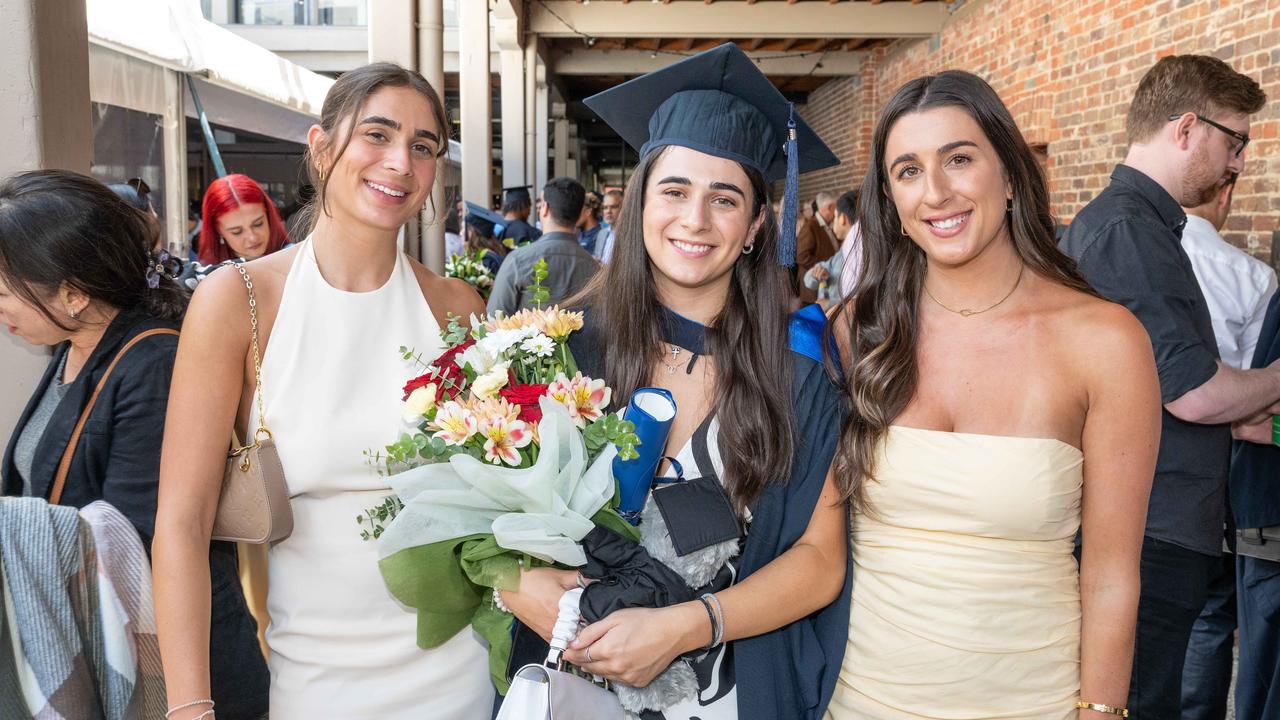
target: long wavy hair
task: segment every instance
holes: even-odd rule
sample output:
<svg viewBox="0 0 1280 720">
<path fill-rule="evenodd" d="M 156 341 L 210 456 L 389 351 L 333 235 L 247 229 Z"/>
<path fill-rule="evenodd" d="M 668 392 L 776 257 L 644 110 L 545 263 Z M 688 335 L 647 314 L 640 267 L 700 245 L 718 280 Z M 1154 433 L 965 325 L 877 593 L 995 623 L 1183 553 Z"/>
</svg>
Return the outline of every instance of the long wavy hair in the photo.
<svg viewBox="0 0 1280 720">
<path fill-rule="evenodd" d="M 927 255 L 912 239 L 903 235 L 900 217 L 890 194 L 886 150 L 888 134 L 903 115 L 943 107 L 956 107 L 971 115 L 993 147 L 1013 192 L 1012 209 L 1005 214 L 1014 250 L 1027 269 L 1051 281 L 1091 295 L 1097 295 L 1077 269 L 1074 261 L 1057 248 L 1046 180 L 1040 166 L 1008 110 L 993 89 L 980 77 L 964 71 L 950 71 L 914 79 L 900 87 L 884 108 L 874 130 L 869 168 L 860 193 L 859 210 L 863 269 L 851 295 L 835 309 L 828 326 L 828 333 L 846 332 L 850 353 L 844 387 L 851 406 L 834 463 L 843 496 L 866 511 L 865 481 L 874 480 L 876 449 L 892 422 L 904 410 L 917 391 L 917 355 L 920 298 L 927 269 Z"/>
<path fill-rule="evenodd" d="M 713 410 L 719 420 L 721 436 L 730 440 L 720 445 L 725 471 L 725 486 L 739 513 L 751 505 L 769 482 L 784 481 L 789 476 L 794 445 L 791 394 L 791 359 L 788 351 L 788 314 L 791 298 L 787 274 L 777 263 L 778 227 L 769 202 L 769 187 L 759 172 L 742 165 L 752 185 L 751 216 L 765 215 L 753 239 L 754 251 L 740 256 L 730 272 L 730 287 L 724 307 L 706 331 L 708 351 L 714 359 L 717 377 Z M 606 379 L 619 399 L 629 398 L 636 389 L 650 384 L 651 374 L 664 350 L 659 305 L 652 266 L 644 242 L 643 218 L 646 184 L 665 146 L 653 149 L 641 160 L 628 183 L 620 215 L 615 226 L 616 238 L 611 260 L 574 303 L 590 306 L 594 324 L 607 329 L 609 340 L 605 352 Z"/>
</svg>

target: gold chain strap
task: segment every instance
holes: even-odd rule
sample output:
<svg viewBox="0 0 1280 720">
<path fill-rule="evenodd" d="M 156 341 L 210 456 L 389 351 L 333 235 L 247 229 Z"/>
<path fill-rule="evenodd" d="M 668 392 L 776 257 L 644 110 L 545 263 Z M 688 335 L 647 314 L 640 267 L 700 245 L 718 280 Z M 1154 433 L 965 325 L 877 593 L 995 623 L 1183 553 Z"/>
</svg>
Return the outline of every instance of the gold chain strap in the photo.
<svg viewBox="0 0 1280 720">
<path fill-rule="evenodd" d="M 234 456 L 258 446 L 263 435 L 267 439 L 272 439 L 272 432 L 266 427 L 262 385 L 261 364 L 258 321 L 256 306 L 256 299 L 251 279 L 242 264 L 233 262 L 233 266 L 239 271 L 245 283 L 249 298 L 249 311 L 251 323 L 251 340 L 254 361 L 256 402 L 259 414 L 259 427 L 253 434 L 251 443 L 237 449 L 232 450 L 230 454 Z"/>
</svg>

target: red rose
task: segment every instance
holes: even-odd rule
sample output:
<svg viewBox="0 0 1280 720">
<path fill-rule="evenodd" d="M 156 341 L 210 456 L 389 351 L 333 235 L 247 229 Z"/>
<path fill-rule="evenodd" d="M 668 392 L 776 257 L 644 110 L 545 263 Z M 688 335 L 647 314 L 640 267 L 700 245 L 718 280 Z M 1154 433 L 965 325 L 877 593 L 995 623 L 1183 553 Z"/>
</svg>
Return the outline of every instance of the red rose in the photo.
<svg viewBox="0 0 1280 720">
<path fill-rule="evenodd" d="M 452 367 L 457 367 L 455 360 L 456 356 L 460 354 L 475 344 L 475 340 L 470 338 L 464 342 L 449 349 L 436 358 L 430 365 L 441 368 Z"/>
<path fill-rule="evenodd" d="M 464 342 L 451 348 L 443 353 L 431 362 L 433 380 L 439 382 L 439 396 L 451 399 L 455 398 L 466 381 L 465 375 L 456 362 L 456 357 L 475 344 L 475 340 L 470 338 Z"/>
<path fill-rule="evenodd" d="M 539 404 L 539 398 L 546 394 L 548 384 L 526 384 L 524 385 L 513 385 L 499 391 L 499 395 L 510 403 L 520 407 L 518 419 L 527 423 L 536 423 L 541 420 L 542 414 Z"/>
<path fill-rule="evenodd" d="M 439 393 L 443 396 L 453 400 L 461 390 L 466 381 L 466 378 L 462 370 L 455 365 L 450 365 L 433 370 L 439 383 Z"/>
<path fill-rule="evenodd" d="M 411 393 L 417 389 L 428 386 L 437 380 L 437 372 L 433 370 L 409 381 L 404 387 L 402 401 L 407 401 Z M 437 399 L 439 395 L 439 385 L 437 388 Z"/>
</svg>

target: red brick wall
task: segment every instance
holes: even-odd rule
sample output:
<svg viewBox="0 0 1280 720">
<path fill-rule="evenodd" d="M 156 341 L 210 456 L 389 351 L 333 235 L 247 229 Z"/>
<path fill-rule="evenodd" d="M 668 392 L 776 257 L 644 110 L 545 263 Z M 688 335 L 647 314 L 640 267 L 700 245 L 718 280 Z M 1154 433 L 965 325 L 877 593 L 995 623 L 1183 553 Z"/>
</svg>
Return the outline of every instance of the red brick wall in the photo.
<svg viewBox="0 0 1280 720">
<path fill-rule="evenodd" d="M 1267 107 L 1252 119 L 1251 142 L 1225 235 L 1231 242 L 1269 260 L 1272 231 L 1280 229 L 1280 0 L 1000 0 L 969 0 L 937 38 L 897 42 L 869 53 L 853 98 L 846 97 L 851 79 L 835 79 L 812 94 L 801 112 L 844 161 L 839 169 L 801 176 L 802 197 L 808 199 L 819 190 L 854 185 L 865 173 L 871 131 L 880 106 L 901 84 L 919 75 L 954 68 L 975 72 L 991 83 L 1012 111 L 1029 143 L 1047 143 L 1053 210 L 1067 221 L 1107 184 L 1110 170 L 1125 154 L 1124 118 L 1134 89 L 1142 75 L 1158 58 L 1168 54 L 1211 53 L 1259 81 L 1270 98 Z"/>
</svg>

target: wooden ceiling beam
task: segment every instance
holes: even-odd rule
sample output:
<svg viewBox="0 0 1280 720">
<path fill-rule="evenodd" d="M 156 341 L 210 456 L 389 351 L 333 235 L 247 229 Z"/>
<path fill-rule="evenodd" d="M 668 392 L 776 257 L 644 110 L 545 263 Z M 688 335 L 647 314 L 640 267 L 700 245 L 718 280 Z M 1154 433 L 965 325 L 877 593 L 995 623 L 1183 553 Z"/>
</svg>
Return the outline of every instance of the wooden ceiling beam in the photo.
<svg viewBox="0 0 1280 720">
<path fill-rule="evenodd" d="M 665 4 L 639 1 L 624 4 L 620 2 L 579 3 L 575 0 L 541 0 L 524 4 L 528 15 L 527 31 L 545 38 L 587 36 L 598 38 L 614 37 L 667 38 L 796 38 L 918 38 L 937 34 L 951 17 L 945 2 L 883 2 L 876 6 L 867 1 L 837 3 L 809 2 L 790 4 L 781 2 L 729 3 L 682 2 Z"/>
</svg>

